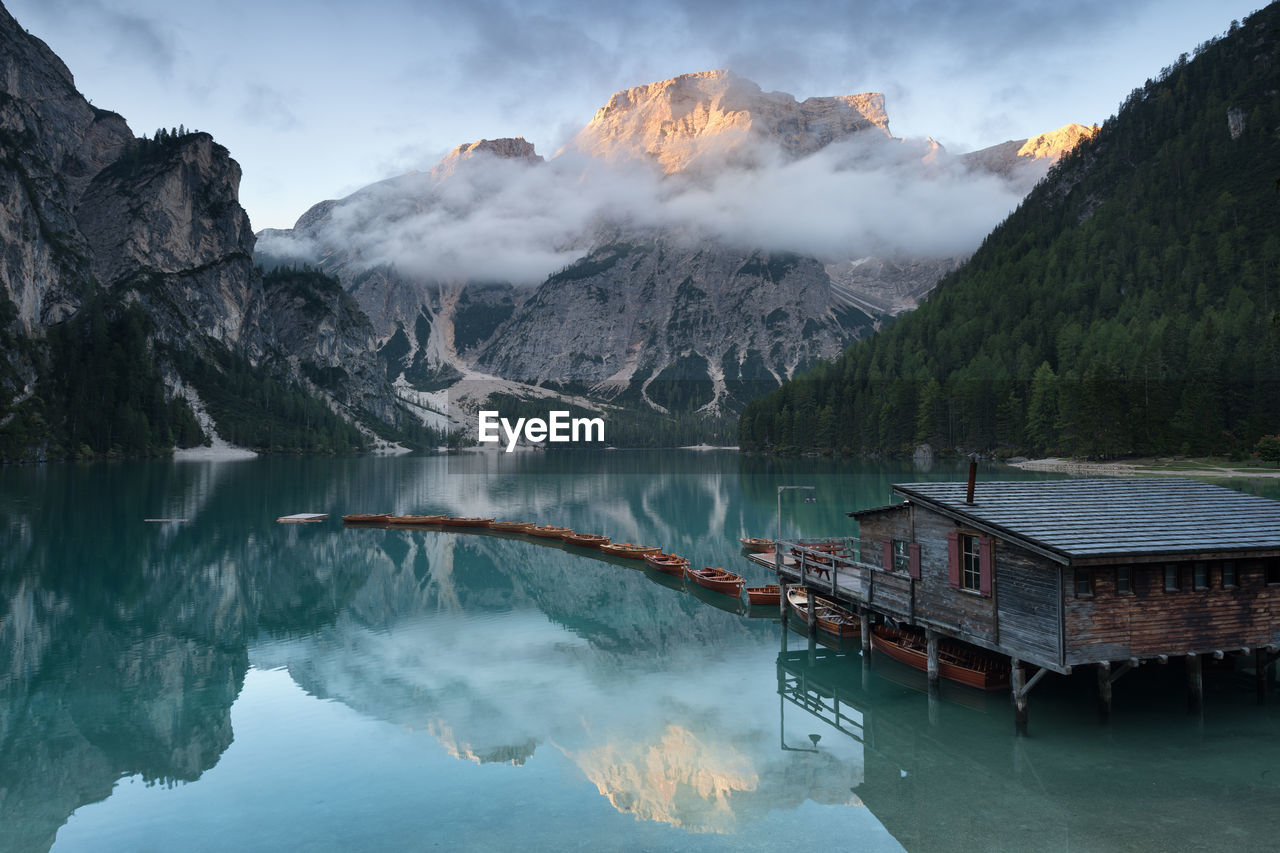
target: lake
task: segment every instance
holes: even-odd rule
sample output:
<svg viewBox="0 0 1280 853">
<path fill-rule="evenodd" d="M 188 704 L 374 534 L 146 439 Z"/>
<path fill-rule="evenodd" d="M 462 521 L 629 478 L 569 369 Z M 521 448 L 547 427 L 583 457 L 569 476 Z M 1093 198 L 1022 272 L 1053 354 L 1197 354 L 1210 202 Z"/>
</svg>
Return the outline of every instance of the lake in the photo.
<svg viewBox="0 0 1280 853">
<path fill-rule="evenodd" d="M 747 458 L 731 452 L 589 452 L 22 466 L 0 471 L 0 851 L 239 850 L 760 850 L 792 845 L 841 850 L 1272 850 L 1280 833 L 1280 689 L 1265 708 L 1256 706 L 1252 675 L 1207 666 L 1205 710 L 1188 715 L 1179 667 L 1145 666 L 1117 681 L 1111 723 L 1097 722 L 1093 671 L 1047 678 L 1030 694 L 1030 738 L 1015 738 L 1008 694 L 987 694 L 947 683 L 931 698 L 919 672 L 787 632 L 774 608 L 751 609 L 599 553 L 520 536 L 428 529 L 344 528 L 337 516 L 353 512 L 443 513 L 535 521 L 652 545 L 765 582 L 771 574 L 741 557 L 738 536 L 841 535 L 854 532 L 847 511 L 890 503 L 892 482 L 964 479 L 962 467 Z M 325 523 L 276 524 L 277 516 L 306 512 L 331 513 Z M 1030 479 L 1050 476 L 992 467 L 979 476 Z M 816 503 L 793 491 L 777 494 L 781 484 L 814 485 Z"/>
</svg>

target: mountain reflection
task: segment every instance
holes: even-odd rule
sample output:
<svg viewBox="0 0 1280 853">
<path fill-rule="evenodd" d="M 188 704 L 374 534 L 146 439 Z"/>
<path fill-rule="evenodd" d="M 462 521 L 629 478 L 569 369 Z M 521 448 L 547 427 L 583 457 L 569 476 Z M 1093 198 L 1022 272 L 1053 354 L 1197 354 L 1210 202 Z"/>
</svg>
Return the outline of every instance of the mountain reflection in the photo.
<svg viewBox="0 0 1280 853">
<path fill-rule="evenodd" d="M 262 460 L 250 462 L 26 467 L 4 471 L 0 591 L 0 835 L 11 850 L 47 849 L 67 817 L 80 806 L 109 796 L 116 781 L 128 775 L 166 784 L 195 781 L 217 762 L 234 738 L 229 714 L 250 665 L 285 666 L 295 681 L 316 696 L 337 699 L 372 717 L 430 732 L 462 759 L 521 764 L 547 741 L 575 761 L 610 800 L 640 816 L 716 832 L 731 828 L 728 800 L 760 787 L 756 758 L 729 740 L 763 732 L 764 721 L 708 719 L 697 731 L 680 721 L 724 703 L 722 695 L 666 697 L 678 713 L 651 725 L 615 730 L 580 708 L 635 703 L 638 697 L 615 692 L 671 665 L 702 667 L 707 654 L 768 642 L 763 628 L 651 580 L 638 566 L 523 538 L 424 531 L 276 525 L 273 518 L 294 511 L 434 510 L 556 522 L 679 551 L 704 562 L 736 565 L 736 536 L 766 526 L 770 506 L 746 507 L 725 476 L 725 460 L 691 454 L 682 475 L 665 475 L 629 456 L 597 477 L 575 476 L 571 466 L 541 456 L 527 460 L 533 470 L 490 476 L 485 459 Z M 547 710 L 543 719 L 526 713 L 531 702 Z"/>
</svg>

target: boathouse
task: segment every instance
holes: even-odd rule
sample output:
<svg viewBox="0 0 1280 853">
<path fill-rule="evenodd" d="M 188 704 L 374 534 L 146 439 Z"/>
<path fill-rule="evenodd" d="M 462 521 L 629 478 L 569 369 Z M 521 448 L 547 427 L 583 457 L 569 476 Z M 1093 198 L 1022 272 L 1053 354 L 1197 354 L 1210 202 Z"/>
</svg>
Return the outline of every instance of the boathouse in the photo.
<svg viewBox="0 0 1280 853">
<path fill-rule="evenodd" d="M 911 483 L 892 486 L 901 503 L 848 513 L 860 523 L 857 544 L 811 574 L 811 542 L 786 543 L 784 552 L 799 555 L 779 566 L 783 581 L 795 578 L 856 606 L 863 615 L 864 643 L 870 621 L 887 621 L 925 630 L 933 656 L 937 637 L 948 637 L 1008 656 L 1013 662 L 1012 687 L 1018 727 L 1025 727 L 1027 692 L 1047 672 L 1066 674 L 1084 664 L 1098 667 L 1100 710 L 1109 712 L 1111 684 L 1131 667 L 1181 658 L 1186 663 L 1191 704 L 1200 703 L 1202 656 L 1253 655 L 1260 699 L 1265 689 L 1265 672 L 1280 647 L 1280 502 L 1190 480 L 1155 478 L 962 483 Z M 1028 676 L 1023 664 L 1041 668 Z"/>
</svg>

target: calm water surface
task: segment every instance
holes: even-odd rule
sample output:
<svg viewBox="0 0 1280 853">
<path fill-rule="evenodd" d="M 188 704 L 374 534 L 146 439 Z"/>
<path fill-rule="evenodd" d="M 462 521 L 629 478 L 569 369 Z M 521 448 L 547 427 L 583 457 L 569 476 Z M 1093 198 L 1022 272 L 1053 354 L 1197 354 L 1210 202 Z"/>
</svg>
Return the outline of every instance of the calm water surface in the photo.
<svg viewBox="0 0 1280 853">
<path fill-rule="evenodd" d="M 1266 708 L 1255 706 L 1252 676 L 1225 670 L 1210 673 L 1204 714 L 1187 715 L 1179 667 L 1145 667 L 1117 682 L 1112 724 L 1097 724 L 1091 673 L 1045 679 L 1031 695 L 1031 738 L 1014 739 L 1009 699 L 947 684 L 930 700 L 920 673 L 785 632 L 774 609 L 752 612 L 624 561 L 524 537 L 431 530 L 342 529 L 343 512 L 438 512 L 538 521 L 665 547 L 702 565 L 725 565 L 760 583 L 770 578 L 739 555 L 739 535 L 773 536 L 780 484 L 814 484 L 818 502 L 786 492 L 781 517 L 786 534 L 850 534 L 847 510 L 890 503 L 892 482 L 964 478 L 962 469 L 751 460 L 732 453 L 620 453 L 540 454 L 31 466 L 0 472 L 0 851 L 220 850 L 765 849 L 794 845 L 838 850 L 1273 850 L 1280 833 L 1280 689 Z M 325 511 L 335 519 L 315 525 L 278 525 L 276 516 Z M 1003 469 L 983 476 L 1031 477 Z"/>
</svg>

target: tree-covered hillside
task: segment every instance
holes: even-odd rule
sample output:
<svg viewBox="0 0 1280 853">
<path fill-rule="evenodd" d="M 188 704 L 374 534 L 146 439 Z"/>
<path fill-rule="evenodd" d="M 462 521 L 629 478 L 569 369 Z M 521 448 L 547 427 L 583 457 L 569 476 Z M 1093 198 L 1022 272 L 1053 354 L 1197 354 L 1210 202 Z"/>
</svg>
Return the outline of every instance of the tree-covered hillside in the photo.
<svg viewBox="0 0 1280 853">
<path fill-rule="evenodd" d="M 1102 457 L 1134 453 L 1241 452 L 1280 428 L 1280 9 L 1275 3 L 1174 64 L 1131 94 L 1095 137 L 1066 156 L 962 268 L 946 277 L 921 307 L 840 356 L 747 407 L 739 424 L 743 449 L 781 451 L 828 449 L 848 453 L 899 453 L 920 442 L 969 450 L 1078 454 Z"/>
</svg>

